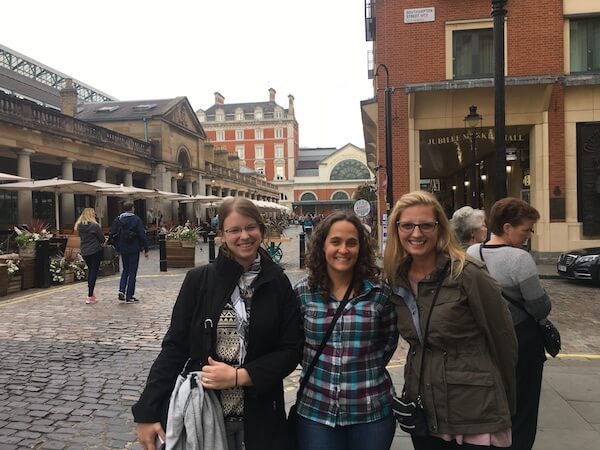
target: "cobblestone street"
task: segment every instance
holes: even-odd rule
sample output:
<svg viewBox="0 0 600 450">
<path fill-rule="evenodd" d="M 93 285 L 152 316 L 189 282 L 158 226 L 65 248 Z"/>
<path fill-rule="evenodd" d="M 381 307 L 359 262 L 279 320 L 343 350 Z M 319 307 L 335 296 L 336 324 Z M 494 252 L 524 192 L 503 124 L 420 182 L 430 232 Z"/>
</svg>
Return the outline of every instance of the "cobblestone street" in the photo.
<svg viewBox="0 0 600 450">
<path fill-rule="evenodd" d="M 185 273 L 183 268 L 162 273 L 158 272 L 158 250 L 153 250 L 150 260 L 141 262 L 137 293 L 141 299 L 140 304 L 126 305 L 116 301 L 118 276 L 100 278 L 97 287 L 98 305 L 85 305 L 86 285 L 81 283 L 34 292 L 24 291 L 20 297 L 12 297 L 0 302 L 0 346 L 2 353 L 0 364 L 0 450 L 35 448 L 40 449 L 138 449 L 130 409 L 139 394 L 168 324 L 172 307 Z M 564 354 L 600 355 L 600 288 L 557 280 L 542 280 L 554 304 L 551 316 L 562 332 Z M 294 283 L 303 275 L 298 269 L 297 239 L 284 246 L 283 266 Z M 401 383 L 403 350 L 399 350 L 389 369 L 396 383 Z M 286 380 L 287 402 L 293 401 L 297 377 L 297 372 Z M 208 258 L 206 244 L 197 248 L 197 264 Z M 406 439 L 399 436 L 394 448 L 401 448 Z"/>
</svg>

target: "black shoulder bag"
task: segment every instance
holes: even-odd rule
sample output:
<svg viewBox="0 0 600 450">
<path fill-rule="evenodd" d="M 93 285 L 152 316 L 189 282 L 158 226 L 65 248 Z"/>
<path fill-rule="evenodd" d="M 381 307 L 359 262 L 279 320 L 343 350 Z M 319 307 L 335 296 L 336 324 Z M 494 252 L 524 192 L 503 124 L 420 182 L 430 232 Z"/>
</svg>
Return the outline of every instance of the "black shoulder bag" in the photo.
<svg viewBox="0 0 600 450">
<path fill-rule="evenodd" d="M 429 326 L 432 313 L 444 280 L 446 276 L 450 262 L 449 260 L 441 274 L 428 315 L 423 336 L 423 340 L 419 375 L 417 396 L 415 400 L 411 400 L 407 398 L 405 389 L 406 385 L 405 383 L 401 397 L 395 397 L 392 405 L 393 413 L 401 429 L 406 432 L 414 436 L 428 436 L 428 431 L 426 414 L 423 407 L 421 395 L 421 388 L 424 370 L 424 358 L 426 351 Z"/>
<path fill-rule="evenodd" d="M 559 332 L 555 325 L 547 318 L 539 321 L 526 310 L 522 302 L 519 302 L 506 294 L 502 290 L 502 295 L 505 299 L 516 307 L 525 312 L 529 316 L 535 320 L 542 335 L 546 352 L 553 358 L 557 356 L 561 349 L 561 337 Z M 480 244 L 479 250 L 480 258 L 484 263 L 485 261 L 483 255 L 482 248 L 483 244 Z"/>
<path fill-rule="evenodd" d="M 332 333 L 336 323 L 350 299 L 350 295 L 353 287 L 353 282 L 351 282 L 347 290 L 334 315 L 325 335 L 307 369 L 297 392 L 297 396 L 295 404 L 290 409 L 288 416 L 288 439 L 289 443 L 288 448 L 291 450 L 297 449 L 297 434 L 296 430 L 297 412 L 297 407 L 300 401 L 304 389 L 317 363 L 319 358 L 323 351 Z"/>
</svg>

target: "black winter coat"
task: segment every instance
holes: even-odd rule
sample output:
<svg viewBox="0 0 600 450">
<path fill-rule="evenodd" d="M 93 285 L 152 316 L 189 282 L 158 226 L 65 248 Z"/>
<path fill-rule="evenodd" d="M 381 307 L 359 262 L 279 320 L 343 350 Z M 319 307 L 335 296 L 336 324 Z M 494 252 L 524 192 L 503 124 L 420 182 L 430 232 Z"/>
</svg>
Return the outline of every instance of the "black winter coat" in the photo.
<svg viewBox="0 0 600 450">
<path fill-rule="evenodd" d="M 244 417 L 245 445 L 247 450 L 281 450 L 287 448 L 286 420 L 283 390 L 283 379 L 293 371 L 301 360 L 303 343 L 302 319 L 299 302 L 292 289 L 289 280 L 280 267 L 266 255 L 261 257 L 261 271 L 255 282 L 251 306 L 247 355 L 243 366 L 249 374 L 254 386 L 244 387 Z M 145 388 L 139 400 L 132 408 L 135 422 L 144 423 L 163 422 L 169 398 L 177 377 L 190 357 L 187 369 L 196 370 L 206 363 L 209 355 L 216 359 L 213 344 L 216 340 L 216 327 L 223 307 L 230 297 L 243 271 L 242 266 L 221 252 L 214 263 L 190 270 L 187 274 L 173 309 L 170 327 L 162 343 L 162 350 L 152 366 Z M 213 321 L 213 328 L 205 327 L 208 318 Z"/>
</svg>

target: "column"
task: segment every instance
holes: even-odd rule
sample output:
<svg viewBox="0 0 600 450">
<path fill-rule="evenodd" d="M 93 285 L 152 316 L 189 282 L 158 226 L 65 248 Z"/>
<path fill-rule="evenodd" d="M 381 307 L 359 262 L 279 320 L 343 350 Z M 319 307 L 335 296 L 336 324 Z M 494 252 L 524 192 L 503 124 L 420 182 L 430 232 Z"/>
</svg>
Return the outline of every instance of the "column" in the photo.
<svg viewBox="0 0 600 450">
<path fill-rule="evenodd" d="M 193 223 L 198 223 L 195 221 L 194 208 L 194 202 L 190 202 L 185 204 L 185 207 L 186 219 L 190 220 Z M 185 193 L 189 195 L 193 195 L 193 184 L 191 180 L 186 180 L 185 183 Z"/>
<path fill-rule="evenodd" d="M 109 219 L 106 217 L 107 211 L 107 199 L 106 195 L 102 194 L 96 194 L 95 209 L 101 227 Z M 96 166 L 96 180 L 106 182 L 106 166 Z"/>
<path fill-rule="evenodd" d="M 124 183 L 123 181 L 124 186 L 128 186 L 129 187 L 133 186 L 133 179 L 132 175 L 133 175 L 131 171 L 124 171 Z"/>
<path fill-rule="evenodd" d="M 18 220 L 19 224 L 30 224 L 33 218 L 32 201 L 32 191 L 17 191 Z M 31 178 L 31 168 L 30 155 L 36 152 L 28 149 L 22 149 L 17 152 L 18 158 L 18 175 L 27 178 Z"/>
<path fill-rule="evenodd" d="M 60 223 L 63 228 L 71 228 L 72 230 L 75 220 L 75 209 L 74 194 L 66 193 L 60 194 Z M 76 160 L 72 158 L 65 158 L 62 162 L 62 179 L 69 180 L 73 180 L 73 162 Z"/>
<path fill-rule="evenodd" d="M 179 214 L 178 216 L 179 208 L 179 203 L 174 201 L 171 201 L 171 209 L 172 219 L 174 223 L 178 223 L 179 221 Z M 171 192 L 177 192 L 177 178 L 172 176 L 171 181 Z"/>
</svg>

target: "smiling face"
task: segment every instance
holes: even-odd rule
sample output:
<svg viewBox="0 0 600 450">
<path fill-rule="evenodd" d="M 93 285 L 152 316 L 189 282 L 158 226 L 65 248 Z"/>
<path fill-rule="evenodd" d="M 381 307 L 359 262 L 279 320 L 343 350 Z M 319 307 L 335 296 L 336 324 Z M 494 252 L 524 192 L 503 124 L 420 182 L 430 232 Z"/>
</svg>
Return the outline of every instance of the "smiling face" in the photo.
<svg viewBox="0 0 600 450">
<path fill-rule="evenodd" d="M 360 247 L 359 242 L 359 234 L 355 226 L 350 222 L 343 219 L 333 223 L 325 240 L 324 249 L 325 258 L 327 265 L 327 270 L 330 276 L 335 275 L 352 273 L 358 259 Z"/>
<path fill-rule="evenodd" d="M 400 243 L 407 253 L 411 255 L 415 260 L 435 257 L 437 239 L 438 237 L 438 227 L 435 225 L 432 231 L 424 232 L 417 226 L 410 232 L 403 229 L 403 227 L 397 225 L 397 230 L 399 237 Z M 437 220 L 432 207 L 423 205 L 417 205 L 406 208 L 400 215 L 398 222 L 401 224 L 434 224 Z"/>
<path fill-rule="evenodd" d="M 262 234 L 259 226 L 255 219 L 242 215 L 234 210 L 225 219 L 223 223 L 223 241 L 226 245 L 234 259 L 245 268 L 249 267 L 255 259 L 262 240 Z"/>
</svg>

